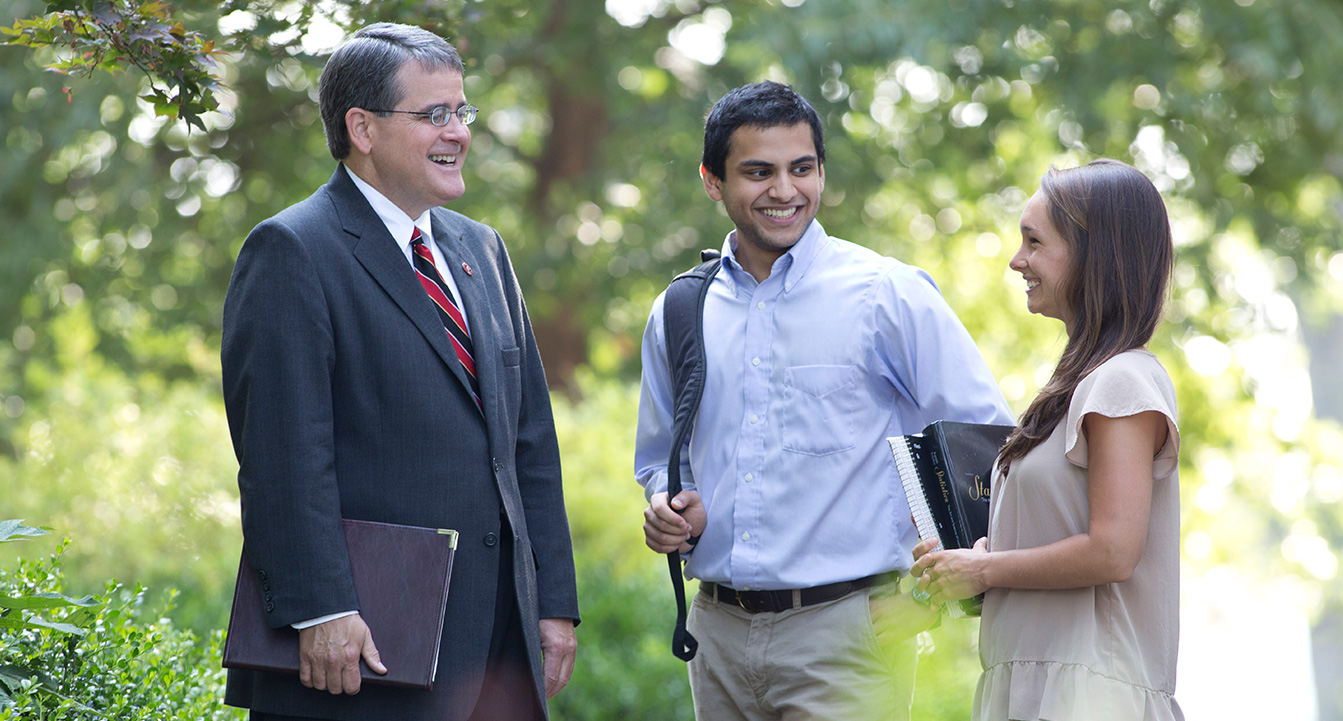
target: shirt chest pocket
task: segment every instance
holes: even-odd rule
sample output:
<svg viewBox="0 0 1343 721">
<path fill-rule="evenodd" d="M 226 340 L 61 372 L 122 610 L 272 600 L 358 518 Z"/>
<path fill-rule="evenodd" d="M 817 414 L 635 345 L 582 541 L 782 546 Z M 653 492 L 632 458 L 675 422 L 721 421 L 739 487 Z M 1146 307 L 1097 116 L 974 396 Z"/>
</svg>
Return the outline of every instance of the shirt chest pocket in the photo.
<svg viewBox="0 0 1343 721">
<path fill-rule="evenodd" d="M 781 428 L 781 445 L 784 450 L 811 455 L 825 455 L 851 449 L 855 444 L 854 426 L 858 405 L 856 369 L 852 366 L 828 365 L 811 365 L 787 368 L 784 372 L 784 388 L 781 406 L 777 412 Z"/>
</svg>

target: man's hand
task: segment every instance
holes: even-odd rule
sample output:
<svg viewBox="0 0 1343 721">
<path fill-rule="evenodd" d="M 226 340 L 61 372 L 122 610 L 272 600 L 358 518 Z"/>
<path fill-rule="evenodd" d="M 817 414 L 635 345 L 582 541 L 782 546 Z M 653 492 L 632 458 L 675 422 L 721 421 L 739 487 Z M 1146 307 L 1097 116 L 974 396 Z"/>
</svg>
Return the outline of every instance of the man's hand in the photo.
<svg viewBox="0 0 1343 721">
<path fill-rule="evenodd" d="M 359 661 L 361 657 L 373 671 L 383 675 L 388 671 L 380 660 L 380 656 L 367 626 L 359 614 L 339 618 L 300 630 L 299 634 L 300 656 L 300 681 L 305 686 L 319 690 L 325 690 L 334 695 L 359 693 L 361 682 Z"/>
<path fill-rule="evenodd" d="M 933 627 L 939 618 L 939 609 L 916 601 L 908 594 L 902 593 L 893 596 L 885 597 L 872 596 L 869 601 L 871 615 L 879 642 L 884 646 L 892 646 Z"/>
<path fill-rule="evenodd" d="M 574 666 L 576 654 L 576 636 L 573 621 L 567 618 L 541 618 L 539 627 L 541 648 L 543 656 L 543 675 L 547 699 L 552 698 L 569 682 Z"/>
<path fill-rule="evenodd" d="M 684 490 L 668 503 L 666 492 L 654 494 L 650 499 L 650 504 L 644 511 L 645 520 L 643 527 L 648 547 L 659 553 L 669 553 L 673 551 L 687 552 L 691 550 L 689 539 L 701 535 L 707 523 L 707 512 L 697 491 Z"/>
</svg>

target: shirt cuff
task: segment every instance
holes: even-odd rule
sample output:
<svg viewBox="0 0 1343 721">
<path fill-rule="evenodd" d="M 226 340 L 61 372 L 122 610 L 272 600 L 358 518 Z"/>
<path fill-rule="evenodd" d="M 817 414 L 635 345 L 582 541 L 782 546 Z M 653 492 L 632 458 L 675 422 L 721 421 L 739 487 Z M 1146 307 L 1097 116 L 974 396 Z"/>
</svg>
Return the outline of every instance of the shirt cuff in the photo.
<svg viewBox="0 0 1343 721">
<path fill-rule="evenodd" d="M 658 493 L 668 492 L 668 474 L 666 470 L 658 470 L 644 487 L 646 501 L 651 501 L 651 497 Z M 698 491 L 688 464 L 682 467 L 682 491 Z"/>
<path fill-rule="evenodd" d="M 348 616 L 359 614 L 357 610 L 351 610 L 343 612 L 331 614 L 301 622 L 291 624 L 292 628 L 297 630 L 301 630 L 327 622 Z"/>
</svg>

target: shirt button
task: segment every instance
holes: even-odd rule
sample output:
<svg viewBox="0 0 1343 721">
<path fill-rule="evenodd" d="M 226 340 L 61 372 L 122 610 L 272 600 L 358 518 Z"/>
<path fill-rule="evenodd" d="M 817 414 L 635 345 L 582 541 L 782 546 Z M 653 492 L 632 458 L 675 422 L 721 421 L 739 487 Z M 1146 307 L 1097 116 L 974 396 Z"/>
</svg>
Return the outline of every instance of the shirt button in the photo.
<svg viewBox="0 0 1343 721">
<path fill-rule="evenodd" d="M 744 532 L 741 537 L 743 541 L 748 541 L 750 540 L 750 536 L 749 532 Z"/>
<path fill-rule="evenodd" d="M 486 547 L 493 547 L 497 544 L 498 538 L 496 534 L 492 532 L 488 532 L 484 537 L 483 542 Z"/>
<path fill-rule="evenodd" d="M 757 357 L 752 359 L 752 364 L 755 366 L 759 366 L 761 362 L 760 358 Z"/>
<path fill-rule="evenodd" d="M 754 477 L 752 473 L 748 473 L 744 476 L 744 480 L 749 483 L 753 481 Z"/>
<path fill-rule="evenodd" d="M 762 300 L 761 302 L 758 302 L 757 307 L 758 309 L 763 310 L 765 309 L 765 304 Z"/>
<path fill-rule="evenodd" d="M 750 424 L 754 424 L 758 423 L 758 419 L 759 420 L 757 415 L 753 414 L 750 418 Z"/>
</svg>

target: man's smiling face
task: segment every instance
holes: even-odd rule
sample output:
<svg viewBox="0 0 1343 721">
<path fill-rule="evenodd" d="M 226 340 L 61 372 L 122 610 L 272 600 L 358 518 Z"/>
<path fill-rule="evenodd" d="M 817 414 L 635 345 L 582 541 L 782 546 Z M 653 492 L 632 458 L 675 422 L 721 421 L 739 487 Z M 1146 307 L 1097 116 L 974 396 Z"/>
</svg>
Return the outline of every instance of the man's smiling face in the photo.
<svg viewBox="0 0 1343 721">
<path fill-rule="evenodd" d="M 470 130 L 453 114 L 445 126 L 434 126 L 427 117 L 396 113 L 371 119 L 371 151 L 368 157 L 375 169 L 376 179 L 365 178 L 413 219 L 430 208 L 443 205 L 462 196 L 466 192 L 462 170 L 471 139 Z M 427 69 L 411 60 L 400 69 L 398 79 L 404 94 L 394 110 L 428 112 L 440 105 L 455 111 L 466 103 L 462 75 L 448 68 Z"/>
<path fill-rule="evenodd" d="M 743 126 L 733 132 L 725 165 L 725 178 L 718 178 L 709 173 L 703 174 L 706 191 L 713 200 L 722 202 L 737 231 L 737 254 L 745 267 L 749 260 L 767 261 L 766 268 L 800 239 L 816 216 L 824 183 L 824 169 L 819 161 L 810 126 L 805 122 L 792 125 L 767 127 Z"/>
</svg>

